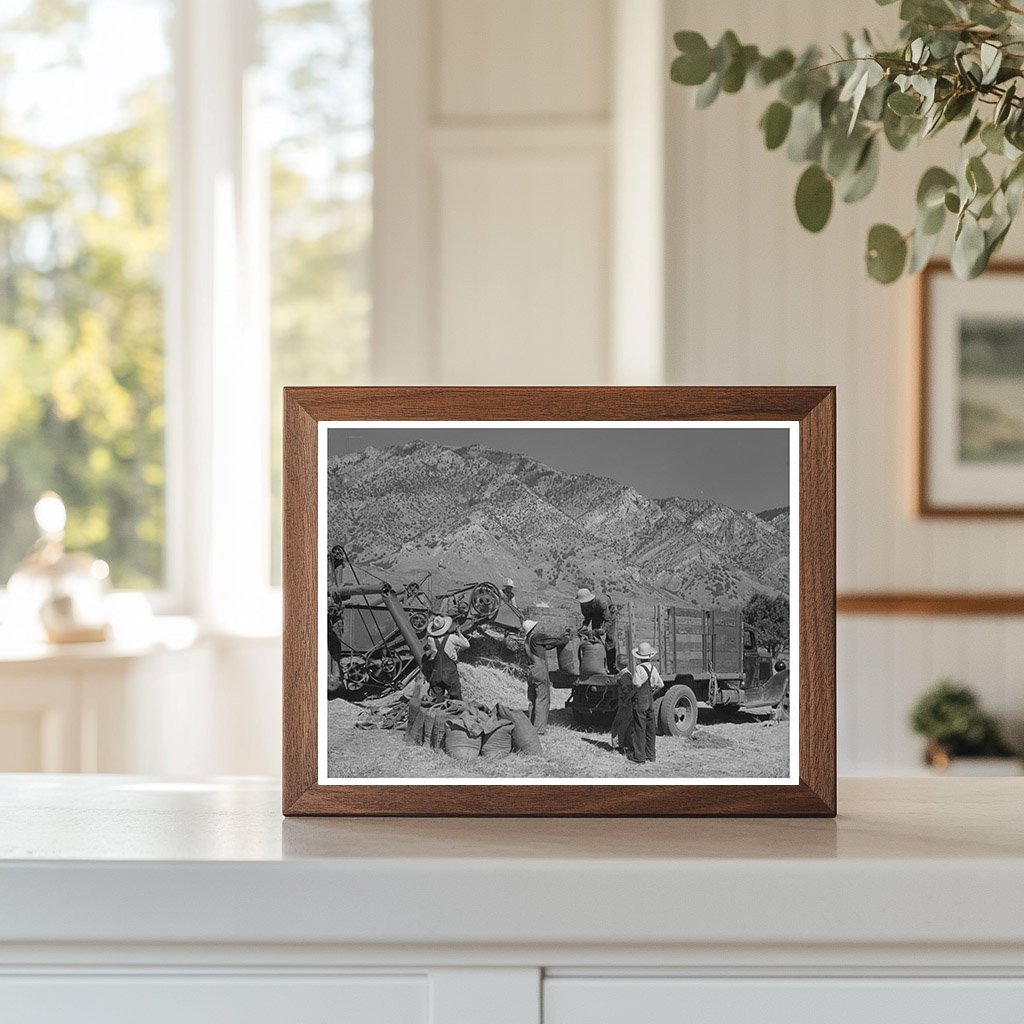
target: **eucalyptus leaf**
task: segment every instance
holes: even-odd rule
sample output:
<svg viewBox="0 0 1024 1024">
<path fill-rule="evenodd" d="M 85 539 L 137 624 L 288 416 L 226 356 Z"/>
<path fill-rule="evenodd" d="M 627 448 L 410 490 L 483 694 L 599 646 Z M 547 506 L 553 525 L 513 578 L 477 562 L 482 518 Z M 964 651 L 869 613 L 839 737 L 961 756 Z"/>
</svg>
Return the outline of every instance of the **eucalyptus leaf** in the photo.
<svg viewBox="0 0 1024 1024">
<path fill-rule="evenodd" d="M 981 45 L 979 53 L 982 72 L 981 84 L 985 86 L 993 84 L 995 81 L 1002 63 L 1002 49 L 987 40 Z"/>
<path fill-rule="evenodd" d="M 980 140 L 988 152 L 994 155 L 1003 155 L 1005 144 L 1005 133 L 1002 127 L 996 123 L 988 122 L 982 128 L 980 134 Z"/>
<path fill-rule="evenodd" d="M 976 194 L 986 195 L 992 192 L 994 188 L 994 183 L 991 175 L 980 156 L 973 156 L 968 161 L 966 171 L 967 180 L 972 186 Z"/>
<path fill-rule="evenodd" d="M 986 2 L 975 2 L 970 4 L 968 15 L 971 21 L 990 29 L 999 30 L 1005 28 L 1008 22 L 1006 15 L 991 4 Z"/>
<path fill-rule="evenodd" d="M 1013 102 L 1016 96 L 1016 83 L 1012 82 L 1008 86 L 997 104 L 993 119 L 995 123 L 1000 124 L 1007 120 L 1013 109 Z"/>
<path fill-rule="evenodd" d="M 775 101 L 767 108 L 762 117 L 760 124 L 764 133 L 765 145 L 768 150 L 773 150 L 779 148 L 785 140 L 791 124 L 793 111 L 789 105 L 779 101 Z"/>
<path fill-rule="evenodd" d="M 961 146 L 966 146 L 979 136 L 983 123 L 976 115 L 970 122 L 961 142 Z"/>
<path fill-rule="evenodd" d="M 695 107 L 700 110 L 705 109 L 711 105 L 719 94 L 721 89 L 720 82 L 720 77 L 717 73 L 713 73 L 705 83 L 699 87 L 695 94 L 694 103 Z"/>
<path fill-rule="evenodd" d="M 795 197 L 795 205 L 798 218 L 804 228 L 812 232 L 817 232 L 823 229 L 830 218 L 834 195 L 833 183 L 818 164 L 810 164 L 803 173 L 798 182 Z"/>
<path fill-rule="evenodd" d="M 864 143 L 860 157 L 852 175 L 844 187 L 842 193 L 842 200 L 847 203 L 855 203 L 866 197 L 874 187 L 877 181 L 880 165 L 879 152 L 880 148 L 877 137 L 871 137 Z"/>
<path fill-rule="evenodd" d="M 791 71 L 795 64 L 795 57 L 791 51 L 782 49 L 769 56 L 763 57 L 755 66 L 753 70 L 753 78 L 760 86 L 765 87 L 784 77 Z"/>
<path fill-rule="evenodd" d="M 711 54 L 711 70 L 720 74 L 730 66 L 735 56 L 741 48 L 740 40 L 732 30 L 728 30 L 723 33 Z"/>
<path fill-rule="evenodd" d="M 807 75 L 801 71 L 796 71 L 787 76 L 782 82 L 779 94 L 781 99 L 794 107 L 804 102 L 807 97 Z"/>
<path fill-rule="evenodd" d="M 920 109 L 920 98 L 910 93 L 895 91 L 888 98 L 888 107 L 895 114 L 902 116 L 915 114 Z"/>
<path fill-rule="evenodd" d="M 788 138 L 787 153 L 790 160 L 797 163 L 818 159 L 821 153 L 822 143 L 820 111 L 817 102 L 806 101 L 794 110 Z"/>
<path fill-rule="evenodd" d="M 902 274 L 907 261 L 907 242 L 897 229 L 888 224 L 876 224 L 869 231 L 867 241 L 866 266 L 870 277 L 883 284 L 888 284 L 898 279 Z"/>
<path fill-rule="evenodd" d="M 909 261 L 907 268 L 908 273 L 913 274 L 920 272 L 930 261 L 936 249 L 941 236 L 941 232 L 927 233 L 919 227 L 914 232 L 911 238 Z"/>
<path fill-rule="evenodd" d="M 960 225 L 954 238 L 951 255 L 951 266 L 954 273 L 959 279 L 967 279 L 977 276 L 979 264 L 983 268 L 986 252 L 986 243 L 985 234 L 978 220 L 969 212 L 964 212 Z"/>
<path fill-rule="evenodd" d="M 947 190 L 956 184 L 957 180 L 955 176 L 943 168 L 934 165 L 926 170 L 919 182 L 916 199 L 919 210 L 926 212 L 934 207 L 943 205 Z"/>
</svg>

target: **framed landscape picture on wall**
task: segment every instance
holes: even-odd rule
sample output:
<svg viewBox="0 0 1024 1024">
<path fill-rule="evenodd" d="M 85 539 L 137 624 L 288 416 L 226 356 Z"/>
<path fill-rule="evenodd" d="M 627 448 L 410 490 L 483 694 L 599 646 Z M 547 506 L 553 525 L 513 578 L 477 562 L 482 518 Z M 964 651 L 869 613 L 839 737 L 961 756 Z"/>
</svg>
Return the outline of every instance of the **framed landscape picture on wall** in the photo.
<svg viewBox="0 0 1024 1024">
<path fill-rule="evenodd" d="M 921 274 L 919 316 L 919 387 L 916 509 L 921 516 L 1024 516 L 1024 264 L 992 263 L 982 277 L 964 282 L 956 278 L 946 263 L 934 263 Z"/>
<path fill-rule="evenodd" d="M 414 815 L 532 815 L 833 814 L 835 810 L 834 391 L 826 388 L 290 388 L 285 393 L 284 611 L 284 807 L 287 814 Z"/>
</svg>

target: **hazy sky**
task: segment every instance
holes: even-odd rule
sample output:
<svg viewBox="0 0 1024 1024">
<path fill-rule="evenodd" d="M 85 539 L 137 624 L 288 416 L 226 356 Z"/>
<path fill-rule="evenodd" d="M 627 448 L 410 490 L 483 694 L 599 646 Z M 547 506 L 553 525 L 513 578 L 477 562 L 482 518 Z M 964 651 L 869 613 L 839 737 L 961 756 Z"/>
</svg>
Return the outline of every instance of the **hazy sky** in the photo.
<svg viewBox="0 0 1024 1024">
<path fill-rule="evenodd" d="M 355 430 L 343 427 L 328 430 L 328 455 L 342 455 L 372 447 L 382 448 L 419 439 L 454 448 L 474 444 L 493 449 L 524 454 L 559 470 L 610 477 L 652 498 L 674 496 L 714 499 L 733 508 L 756 512 L 789 504 L 789 436 L 787 428 L 640 428 L 376 428 Z"/>
</svg>

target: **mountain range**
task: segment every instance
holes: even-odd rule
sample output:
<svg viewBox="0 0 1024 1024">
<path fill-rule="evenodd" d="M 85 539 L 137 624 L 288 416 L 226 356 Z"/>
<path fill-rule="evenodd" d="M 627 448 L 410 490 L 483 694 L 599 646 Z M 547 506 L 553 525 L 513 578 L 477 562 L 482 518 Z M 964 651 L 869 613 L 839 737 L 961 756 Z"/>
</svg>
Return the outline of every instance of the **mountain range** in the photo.
<svg viewBox="0 0 1024 1024">
<path fill-rule="evenodd" d="M 554 603 L 573 598 L 578 585 L 595 586 L 618 599 L 670 601 L 699 606 L 735 607 L 756 591 L 789 595 L 789 509 L 780 507 L 757 514 L 733 509 L 712 500 L 677 497 L 650 498 L 610 478 L 560 471 L 523 455 L 472 446 L 453 448 L 418 441 L 384 448 L 372 447 L 328 460 L 328 544 L 342 543 L 355 562 L 397 583 L 431 571 L 436 590 L 486 579 L 500 584 L 513 578 L 521 604 Z"/>
</svg>

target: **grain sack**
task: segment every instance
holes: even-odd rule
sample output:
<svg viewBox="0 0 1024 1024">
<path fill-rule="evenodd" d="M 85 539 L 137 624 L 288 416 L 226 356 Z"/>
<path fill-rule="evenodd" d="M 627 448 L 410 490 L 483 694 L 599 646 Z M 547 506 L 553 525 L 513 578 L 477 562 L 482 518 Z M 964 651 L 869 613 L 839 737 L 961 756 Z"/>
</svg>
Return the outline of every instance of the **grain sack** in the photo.
<svg viewBox="0 0 1024 1024">
<path fill-rule="evenodd" d="M 493 759 L 502 758 L 511 753 L 514 724 L 511 720 L 504 720 L 499 722 L 498 726 L 490 732 L 484 735 L 481 749 L 481 753 L 484 758 Z"/>
<path fill-rule="evenodd" d="M 564 646 L 558 648 L 558 668 L 567 675 L 575 678 L 580 676 L 580 637 L 571 637 Z"/>
<path fill-rule="evenodd" d="M 447 724 L 444 749 L 455 760 L 470 760 L 479 757 L 481 752 L 481 735 L 471 736 L 457 720 L 449 720 Z"/>
<path fill-rule="evenodd" d="M 527 754 L 543 755 L 543 749 L 539 735 L 527 716 L 524 712 L 509 708 L 502 704 L 497 704 L 495 710 L 501 718 L 511 720 L 513 725 L 512 736 L 512 747 L 517 752 Z"/>
<path fill-rule="evenodd" d="M 607 672 L 607 663 L 605 645 L 600 641 L 586 641 L 581 644 L 581 651 L 580 676 L 584 679 L 596 674 L 603 674 Z"/>
</svg>

